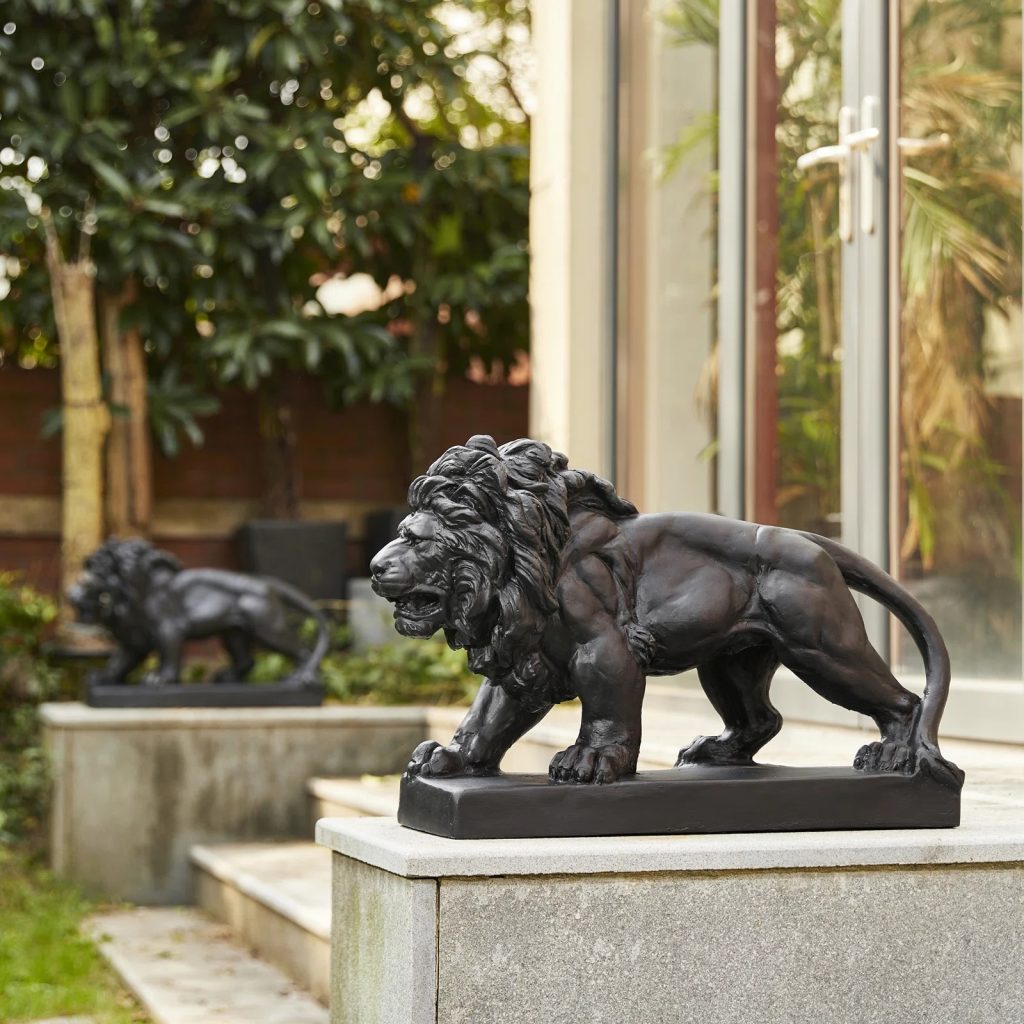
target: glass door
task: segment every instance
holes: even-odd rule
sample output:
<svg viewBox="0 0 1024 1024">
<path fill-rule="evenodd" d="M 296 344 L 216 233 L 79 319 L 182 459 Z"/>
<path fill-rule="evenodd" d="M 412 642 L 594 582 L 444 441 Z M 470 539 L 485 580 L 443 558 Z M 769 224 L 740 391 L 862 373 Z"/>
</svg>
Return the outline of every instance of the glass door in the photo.
<svg viewBox="0 0 1024 1024">
<path fill-rule="evenodd" d="M 797 166 L 807 152 L 833 146 L 840 130 L 842 51 L 841 3 L 822 4 L 811 0 L 780 0 L 750 5 L 748 101 L 748 193 L 752 208 L 748 221 L 747 438 L 746 516 L 752 520 L 837 536 L 840 529 L 840 421 L 843 354 L 841 216 L 841 182 L 834 166 L 824 160 L 804 170 Z"/>
<path fill-rule="evenodd" d="M 750 519 L 834 535 L 901 578 L 935 615 L 948 641 L 958 676 L 1021 680 L 1022 364 L 1021 319 L 1021 4 L 1002 0 L 776 0 L 747 7 L 746 196 L 745 513 Z M 861 605 L 874 643 L 910 674 L 918 671 L 916 654 L 885 611 L 867 600 Z"/>
<path fill-rule="evenodd" d="M 747 514 L 751 519 L 838 537 L 880 564 L 888 564 L 888 519 L 884 495 L 888 488 L 888 205 L 887 6 L 882 0 L 780 0 L 750 5 L 748 144 L 750 183 L 747 360 Z M 888 624 L 884 611 L 865 601 L 862 607 L 876 646 L 888 648 Z"/>
<path fill-rule="evenodd" d="M 1022 351 L 1021 326 L 1021 4 L 1002 0 L 901 0 L 891 26 L 896 62 L 893 87 L 898 136 L 893 199 L 899 260 L 894 355 L 899 401 L 893 417 L 895 506 L 892 557 L 894 570 L 934 614 L 945 636 L 958 677 L 1021 681 Z M 910 639 L 899 635 L 894 654 L 898 666 L 917 664 Z"/>
</svg>

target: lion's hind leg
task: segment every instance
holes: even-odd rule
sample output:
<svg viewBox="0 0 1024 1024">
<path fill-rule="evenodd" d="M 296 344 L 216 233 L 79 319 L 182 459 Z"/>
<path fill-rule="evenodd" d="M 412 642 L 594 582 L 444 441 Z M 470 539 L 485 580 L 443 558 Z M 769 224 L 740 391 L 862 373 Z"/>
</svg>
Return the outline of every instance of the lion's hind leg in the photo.
<svg viewBox="0 0 1024 1024">
<path fill-rule="evenodd" d="M 309 680 L 302 669 L 303 664 L 310 654 L 298 634 L 284 625 L 263 623 L 252 638 L 256 644 L 289 658 L 296 666 L 288 676 L 281 680 L 281 684 L 299 686 L 303 685 Z"/>
<path fill-rule="evenodd" d="M 725 724 L 725 730 L 717 737 L 700 736 L 680 752 L 676 765 L 753 765 L 753 756 L 781 729 L 782 717 L 769 700 L 770 683 L 779 662 L 774 650 L 767 646 L 756 646 L 734 653 L 715 657 L 698 668 L 698 675 L 705 693 Z"/>
<path fill-rule="evenodd" d="M 837 651 L 804 651 L 784 659 L 784 663 L 814 690 L 831 702 L 874 719 L 881 733 L 880 740 L 862 746 L 854 758 L 854 767 L 862 771 L 912 773 L 916 770 L 919 744 L 916 727 L 920 712 L 920 700 L 899 683 L 866 638 L 859 652 Z"/>
<path fill-rule="evenodd" d="M 854 764 L 861 770 L 911 773 L 915 770 L 919 741 L 916 729 L 920 706 L 920 699 L 901 685 L 870 642 L 859 609 L 838 567 L 824 551 L 809 549 L 804 539 L 776 533 L 768 536 L 776 564 L 786 564 L 761 576 L 757 590 L 768 622 L 774 630 L 782 662 L 825 700 L 874 719 L 881 733 L 880 741 L 861 747 Z"/>
<path fill-rule="evenodd" d="M 216 674 L 215 681 L 220 682 L 241 681 L 246 679 L 254 665 L 254 660 L 251 643 L 245 632 L 240 629 L 230 629 L 221 635 L 221 641 L 230 659 L 230 665 Z"/>
</svg>

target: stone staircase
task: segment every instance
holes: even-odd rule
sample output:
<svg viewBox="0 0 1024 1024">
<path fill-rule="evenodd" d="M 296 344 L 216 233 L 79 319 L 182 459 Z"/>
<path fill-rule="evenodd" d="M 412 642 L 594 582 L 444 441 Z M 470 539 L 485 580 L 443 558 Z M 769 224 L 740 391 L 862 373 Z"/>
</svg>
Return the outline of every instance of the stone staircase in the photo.
<svg viewBox="0 0 1024 1024">
<path fill-rule="evenodd" d="M 193 847 L 191 854 L 196 879 L 196 902 L 208 915 L 228 926 L 247 948 L 282 970 L 291 980 L 325 1004 L 329 993 L 331 868 L 329 852 L 310 842 L 231 843 Z"/>
<path fill-rule="evenodd" d="M 196 908 L 140 908 L 105 914 L 93 920 L 91 931 L 102 939 L 101 948 L 157 1024 L 326 1024 L 330 954 L 330 853 L 310 841 L 239 842 L 198 845 L 191 848 Z M 680 747 L 701 732 L 718 732 L 721 724 L 707 703 L 678 693 L 664 684 L 653 684 L 645 710 L 645 737 L 640 768 L 671 767 Z M 388 816 L 397 812 L 398 778 L 368 776 L 360 778 L 312 778 L 307 784 L 310 807 L 310 836 L 319 817 Z M 557 708 L 512 750 L 503 765 L 510 772 L 545 772 L 552 755 L 575 741 L 580 708 L 568 705 Z M 803 739 L 785 743 L 786 731 L 773 744 L 774 759 L 787 763 L 821 763 L 822 752 L 849 747 L 850 757 L 865 737 L 855 729 L 799 726 Z M 456 708 L 430 712 L 430 735 L 447 742 L 463 713 Z"/>
</svg>

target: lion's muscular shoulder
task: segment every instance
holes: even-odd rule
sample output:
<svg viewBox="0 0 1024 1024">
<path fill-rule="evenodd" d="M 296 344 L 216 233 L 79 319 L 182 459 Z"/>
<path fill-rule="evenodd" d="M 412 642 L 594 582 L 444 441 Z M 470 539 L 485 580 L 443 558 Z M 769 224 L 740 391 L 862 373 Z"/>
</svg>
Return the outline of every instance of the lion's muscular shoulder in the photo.
<svg viewBox="0 0 1024 1024">
<path fill-rule="evenodd" d="M 577 642 L 582 642 L 601 630 L 609 619 L 618 619 L 622 603 L 621 587 L 608 563 L 598 553 L 592 553 L 573 561 L 564 568 L 557 585 L 558 614 L 552 619 L 550 628 L 557 632 L 565 632 Z"/>
</svg>

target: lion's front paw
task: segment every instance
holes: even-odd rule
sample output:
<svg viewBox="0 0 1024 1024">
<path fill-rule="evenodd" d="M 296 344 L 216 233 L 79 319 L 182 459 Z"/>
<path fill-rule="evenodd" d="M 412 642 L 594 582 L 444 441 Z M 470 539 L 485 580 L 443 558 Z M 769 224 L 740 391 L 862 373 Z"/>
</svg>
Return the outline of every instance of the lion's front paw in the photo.
<svg viewBox="0 0 1024 1024">
<path fill-rule="evenodd" d="M 465 757 L 459 748 L 452 746 L 444 746 L 434 741 L 425 741 L 416 747 L 406 768 L 406 775 L 411 776 L 419 775 L 428 776 L 448 776 L 462 774 L 466 771 Z"/>
<path fill-rule="evenodd" d="M 891 740 L 883 740 L 862 746 L 854 758 L 854 768 L 861 771 L 913 774 L 916 767 L 916 758 L 913 750 L 908 745 Z"/>
<path fill-rule="evenodd" d="M 549 775 L 555 782 L 588 783 L 605 784 L 615 782 L 624 775 L 635 772 L 636 754 L 623 744 L 612 744 L 594 747 L 578 743 L 555 755 L 550 764 Z"/>
</svg>

